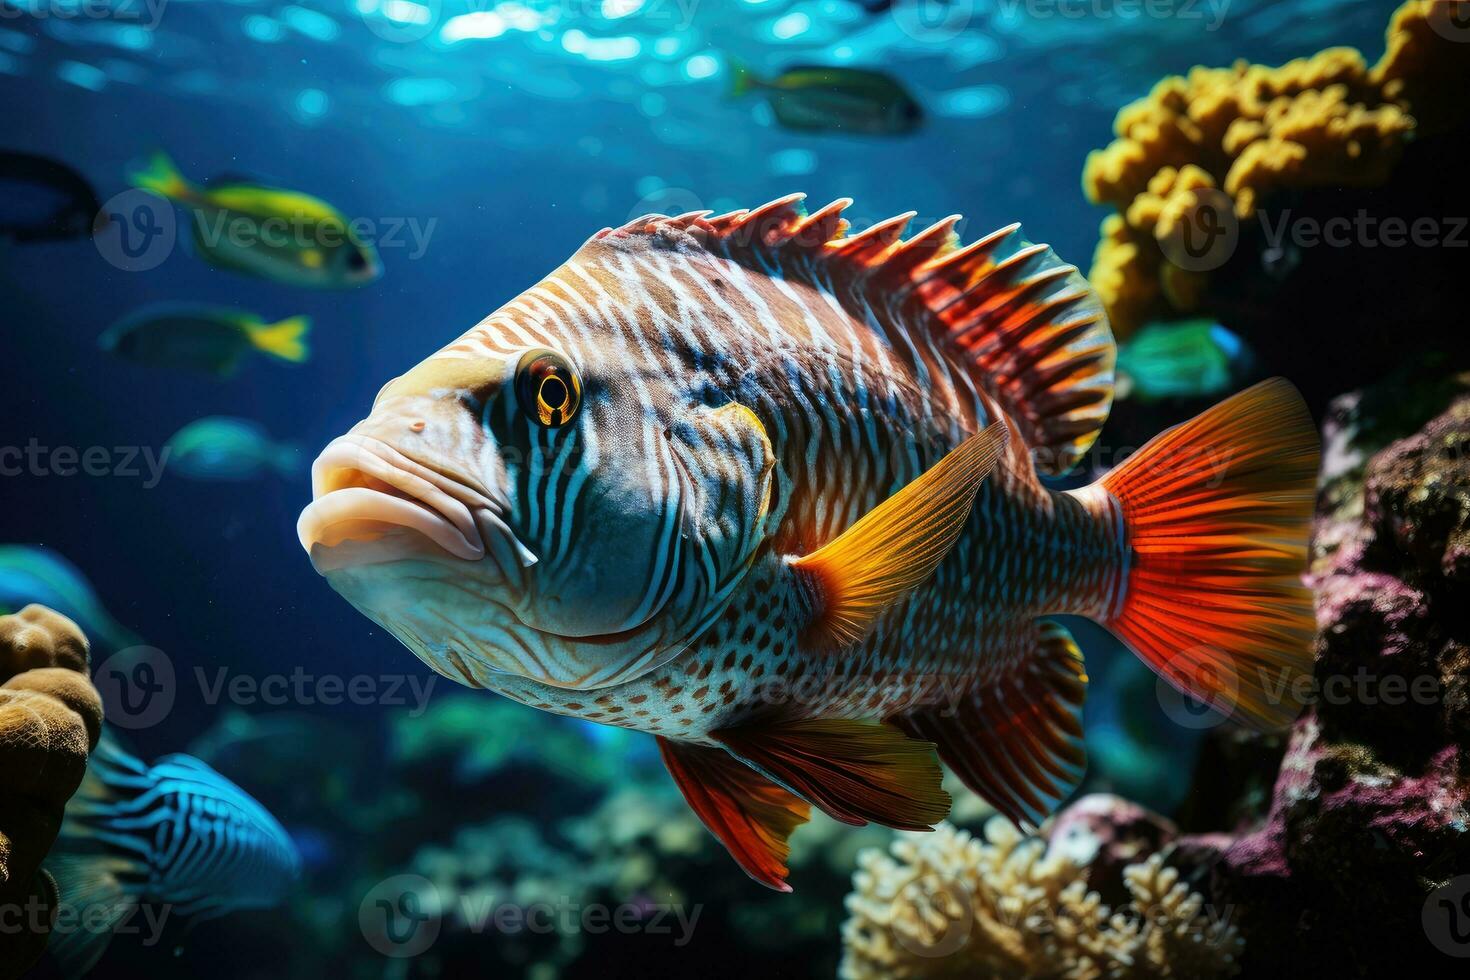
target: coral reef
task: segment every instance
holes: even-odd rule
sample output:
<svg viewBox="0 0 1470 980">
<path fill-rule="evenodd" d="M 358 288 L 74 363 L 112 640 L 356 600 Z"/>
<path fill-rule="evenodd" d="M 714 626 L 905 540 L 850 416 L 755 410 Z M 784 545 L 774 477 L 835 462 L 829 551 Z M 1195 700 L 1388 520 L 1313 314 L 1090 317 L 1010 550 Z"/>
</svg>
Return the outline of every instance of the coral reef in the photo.
<svg viewBox="0 0 1470 980">
<path fill-rule="evenodd" d="M 55 885 L 40 872 L 40 864 L 59 832 L 64 807 L 83 779 L 89 754 L 101 733 L 102 700 L 88 678 L 89 651 L 86 639 L 74 622 L 42 606 L 29 605 L 16 614 L 0 617 L 0 746 L 0 890 L 0 903 L 9 908 L 37 907 L 55 912 Z M 19 930 L 4 930 L 0 975 L 18 974 L 42 952 L 50 919 L 40 922 L 28 919 Z"/>
<path fill-rule="evenodd" d="M 1038 838 L 1024 838 L 1012 825 L 997 817 L 987 825 L 988 842 L 944 824 L 933 835 L 902 834 L 886 854 L 874 850 L 863 855 L 847 905 L 851 917 L 843 928 L 845 954 L 840 974 L 849 980 L 910 977 L 1081 978 L 1110 976 L 1210 978 L 1234 975 L 1242 943 L 1234 926 L 1218 917 L 1156 853 L 1121 871 L 1129 902 L 1114 912 L 1087 883 L 1087 868 Z"/>
<path fill-rule="evenodd" d="M 1119 336 L 1126 336 L 1149 320 L 1201 310 L 1210 272 L 1229 256 L 1182 250 L 1183 236 L 1198 234 L 1201 241 L 1218 241 L 1230 217 L 1245 223 L 1280 192 L 1315 187 L 1376 187 L 1391 179 L 1411 138 L 1462 125 L 1467 112 L 1462 94 L 1470 77 L 1470 55 L 1433 22 L 1454 5 L 1470 10 L 1470 3 L 1412 0 L 1399 9 L 1389 28 L 1387 54 L 1373 67 L 1354 49 L 1336 48 L 1274 68 L 1240 62 L 1230 68 L 1195 68 L 1187 76 L 1164 78 L 1146 98 L 1123 109 L 1115 121 L 1116 141 L 1089 156 L 1082 181 L 1089 200 L 1117 209 L 1104 221 L 1091 275 Z"/>
</svg>

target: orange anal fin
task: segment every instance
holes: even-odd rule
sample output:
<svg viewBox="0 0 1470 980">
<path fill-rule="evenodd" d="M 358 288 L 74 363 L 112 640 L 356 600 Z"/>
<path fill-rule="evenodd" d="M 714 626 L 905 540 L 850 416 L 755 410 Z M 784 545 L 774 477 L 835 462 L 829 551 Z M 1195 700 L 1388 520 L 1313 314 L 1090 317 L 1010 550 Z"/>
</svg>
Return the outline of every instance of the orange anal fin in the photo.
<svg viewBox="0 0 1470 980">
<path fill-rule="evenodd" d="M 1037 827 L 1075 788 L 1085 771 L 1086 761 L 1082 738 L 1081 712 L 1087 682 L 1081 653 L 1065 627 L 1043 620 L 1036 653 L 1000 682 L 975 688 L 952 710 L 917 712 L 894 717 L 892 722 L 914 737 L 934 741 L 942 759 L 968 787 L 990 802 L 1001 814 L 1023 828 Z"/>
<path fill-rule="evenodd" d="M 926 831 L 948 814 L 951 800 L 941 787 L 942 773 L 930 743 L 913 739 L 889 724 L 842 720 L 811 720 L 768 725 L 755 725 L 711 733 L 729 751 L 841 822 L 858 826 L 871 821 L 901 830 Z"/>
<path fill-rule="evenodd" d="M 741 866 L 757 882 L 784 893 L 792 890 L 786 881 L 789 834 L 810 818 L 810 805 L 722 750 L 657 738 L 665 764 L 693 810 Z"/>
<path fill-rule="evenodd" d="M 792 567 L 806 576 L 817 603 L 811 638 L 818 645 L 845 645 L 861 641 L 879 615 L 927 579 L 948 553 L 965 526 L 980 484 L 993 471 L 1008 441 L 1008 431 L 1004 422 L 995 422 L 956 447 L 934 466 L 864 516 L 834 540 L 814 552 L 792 561 Z"/>
</svg>

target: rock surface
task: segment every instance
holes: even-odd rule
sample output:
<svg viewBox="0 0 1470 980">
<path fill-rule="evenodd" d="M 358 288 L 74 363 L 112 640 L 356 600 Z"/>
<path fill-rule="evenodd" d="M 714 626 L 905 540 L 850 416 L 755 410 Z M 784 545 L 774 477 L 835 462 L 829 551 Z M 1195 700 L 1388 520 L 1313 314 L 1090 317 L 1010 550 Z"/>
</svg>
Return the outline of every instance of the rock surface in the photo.
<svg viewBox="0 0 1470 980">
<path fill-rule="evenodd" d="M 1351 395 L 1335 402 L 1325 431 L 1326 469 L 1314 540 L 1311 580 L 1319 598 L 1315 704 L 1294 728 L 1266 822 L 1225 849 L 1215 869 L 1215 900 L 1239 907 L 1238 922 L 1246 938 L 1245 976 L 1380 975 L 1412 963 L 1456 964 L 1443 950 L 1450 932 L 1437 926 L 1431 893 L 1470 871 L 1470 787 L 1464 757 L 1470 712 L 1466 689 L 1470 668 L 1466 614 L 1470 601 L 1470 397 L 1461 396 L 1419 431 L 1371 452 L 1386 436 L 1374 428 L 1371 396 Z M 1468 935 L 1460 955 L 1470 955 Z"/>
</svg>

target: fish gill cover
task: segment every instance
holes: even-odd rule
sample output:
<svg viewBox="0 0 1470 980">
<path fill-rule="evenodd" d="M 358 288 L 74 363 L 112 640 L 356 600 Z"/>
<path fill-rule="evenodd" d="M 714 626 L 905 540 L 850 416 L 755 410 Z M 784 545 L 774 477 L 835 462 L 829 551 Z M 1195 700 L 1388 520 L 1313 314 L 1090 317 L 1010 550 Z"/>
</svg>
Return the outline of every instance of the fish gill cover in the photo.
<svg viewBox="0 0 1470 980">
<path fill-rule="evenodd" d="M 0 976 L 428 976 L 1265 977 L 1450 969 L 1470 952 L 1464 602 L 1469 382 L 1459 285 L 1470 271 L 1470 199 L 1455 170 L 1469 148 L 1470 2 L 1232 0 L 0 0 L 0 330 Z"/>
</svg>

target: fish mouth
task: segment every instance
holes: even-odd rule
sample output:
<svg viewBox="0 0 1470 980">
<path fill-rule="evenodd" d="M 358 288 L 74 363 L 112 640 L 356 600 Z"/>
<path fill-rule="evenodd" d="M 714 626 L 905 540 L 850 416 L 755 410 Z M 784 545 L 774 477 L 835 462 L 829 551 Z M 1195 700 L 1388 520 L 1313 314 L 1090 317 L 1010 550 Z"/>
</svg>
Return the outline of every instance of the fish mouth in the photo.
<svg viewBox="0 0 1470 980">
<path fill-rule="evenodd" d="M 331 442 L 312 465 L 313 500 L 298 518 L 298 538 L 321 574 L 349 567 L 414 559 L 453 559 L 473 563 L 485 558 L 487 537 L 495 539 L 497 557 L 506 570 L 525 565 L 524 555 L 515 552 L 512 536 L 499 515 L 501 509 L 490 497 L 467 483 L 411 458 L 379 439 L 349 434 Z"/>
</svg>

